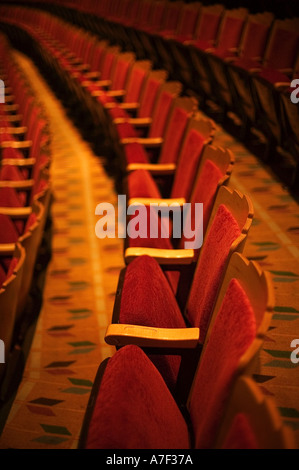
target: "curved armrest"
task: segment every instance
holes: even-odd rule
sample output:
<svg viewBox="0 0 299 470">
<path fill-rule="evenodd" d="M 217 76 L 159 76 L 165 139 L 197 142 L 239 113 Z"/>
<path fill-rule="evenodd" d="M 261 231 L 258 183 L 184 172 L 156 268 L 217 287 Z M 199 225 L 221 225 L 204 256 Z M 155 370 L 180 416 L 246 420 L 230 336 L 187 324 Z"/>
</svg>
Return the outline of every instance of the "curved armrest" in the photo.
<svg viewBox="0 0 299 470">
<path fill-rule="evenodd" d="M 26 149 L 31 147 L 32 145 L 32 141 L 5 141 L 0 144 L 1 149 L 2 148 L 7 148 L 22 149 Z"/>
<path fill-rule="evenodd" d="M 126 92 L 125 90 L 109 90 L 105 93 L 109 96 L 113 97 L 117 97 L 124 96 Z"/>
<path fill-rule="evenodd" d="M 21 126 L 23 127 L 0 127 L 0 133 L 7 133 L 15 135 L 21 135 L 26 133 L 28 129 L 26 126 Z"/>
<path fill-rule="evenodd" d="M 3 159 L 2 162 L 2 166 L 9 165 L 15 166 L 18 167 L 31 167 L 35 164 L 36 160 L 35 158 L 18 158 L 15 159 Z"/>
<path fill-rule="evenodd" d="M 8 103 L 13 103 L 15 99 L 14 95 L 10 94 L 5 94 L 5 102 Z"/>
<path fill-rule="evenodd" d="M 5 244 L 0 244 L 0 254 L 3 255 L 12 255 L 14 252 L 16 247 L 15 243 L 9 243 Z"/>
<path fill-rule="evenodd" d="M 137 127 L 149 126 L 151 124 L 152 120 L 151 118 L 135 118 L 125 117 L 121 117 L 119 118 L 115 118 L 113 121 L 113 123 L 117 125 L 118 124 L 129 123 L 136 126 Z M 118 104 L 115 105 L 118 106 Z"/>
<path fill-rule="evenodd" d="M 173 163 L 165 164 L 134 163 L 130 163 L 126 168 L 127 172 L 129 172 L 139 170 L 145 170 L 150 172 L 151 174 L 156 175 L 173 175 L 176 169 L 176 164 Z"/>
<path fill-rule="evenodd" d="M 0 207 L 0 214 L 9 216 L 12 218 L 18 218 L 18 219 L 22 218 L 26 219 L 32 212 L 32 208 L 29 206 L 25 207 L 20 207 L 16 208 L 6 207 Z"/>
<path fill-rule="evenodd" d="M 137 257 L 145 255 L 151 256 L 153 258 L 161 265 L 166 266 L 183 266 L 192 264 L 195 260 L 195 253 L 193 249 L 161 249 L 142 247 L 136 247 L 132 248 L 128 248 L 125 250 L 124 259 L 126 264 L 128 264 L 134 260 Z"/>
<path fill-rule="evenodd" d="M 130 344 L 134 344 L 143 347 L 176 348 L 193 349 L 199 344 L 199 328 L 164 328 L 146 327 L 137 325 L 119 324 L 112 324 L 108 326 L 105 337 L 105 342 L 108 344 L 118 346 L 124 346 Z"/>
<path fill-rule="evenodd" d="M 150 207 L 151 204 L 162 204 L 162 202 L 165 208 L 166 204 L 169 208 L 171 206 L 174 208 L 179 207 L 177 208 L 181 208 L 186 202 L 185 198 L 171 198 L 167 199 L 159 198 L 132 198 L 128 200 L 128 205 L 142 205 Z"/>
<path fill-rule="evenodd" d="M 0 188 L 12 188 L 20 190 L 27 190 L 32 189 L 34 182 L 34 180 L 33 179 L 29 179 L 27 180 L 16 180 L 18 181 L 8 180 L 0 181 Z"/>
<path fill-rule="evenodd" d="M 139 108 L 140 104 L 138 103 L 119 103 L 118 105 L 121 109 L 128 110 L 135 110 Z"/>
</svg>

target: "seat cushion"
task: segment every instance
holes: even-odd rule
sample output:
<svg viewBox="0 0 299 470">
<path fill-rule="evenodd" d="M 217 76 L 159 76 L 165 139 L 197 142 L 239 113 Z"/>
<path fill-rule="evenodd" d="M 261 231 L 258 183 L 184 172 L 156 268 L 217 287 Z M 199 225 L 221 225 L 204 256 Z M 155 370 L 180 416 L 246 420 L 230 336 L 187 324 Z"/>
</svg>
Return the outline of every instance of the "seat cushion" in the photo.
<svg viewBox="0 0 299 470">
<path fill-rule="evenodd" d="M 188 428 L 184 419 L 172 396 L 166 386 L 160 374 L 142 350 L 136 346 L 131 345 L 122 348 L 110 359 L 106 368 L 95 400 L 95 404 L 89 425 L 85 448 L 96 449 L 181 449 L 189 448 Z"/>
<path fill-rule="evenodd" d="M 153 178 L 148 171 L 144 170 L 137 170 L 130 173 L 128 177 L 128 198 L 137 197 L 161 198 L 161 195 L 158 187 Z"/>
<path fill-rule="evenodd" d="M 125 323 L 146 326 L 164 328 L 185 328 L 186 325 L 175 298 L 170 286 L 159 264 L 152 258 L 148 256 L 140 256 L 133 261 L 127 266 L 121 297 L 121 302 L 119 319 L 120 323 Z M 150 357 L 161 373 L 168 386 L 172 388 L 176 381 L 180 360 L 178 356 L 163 356 L 153 355 Z"/>
</svg>

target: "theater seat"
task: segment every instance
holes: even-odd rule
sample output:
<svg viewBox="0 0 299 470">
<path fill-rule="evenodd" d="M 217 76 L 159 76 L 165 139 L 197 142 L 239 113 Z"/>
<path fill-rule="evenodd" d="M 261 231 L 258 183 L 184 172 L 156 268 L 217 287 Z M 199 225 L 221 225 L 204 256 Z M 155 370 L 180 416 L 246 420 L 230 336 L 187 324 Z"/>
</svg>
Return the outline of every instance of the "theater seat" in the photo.
<svg viewBox="0 0 299 470">
<path fill-rule="evenodd" d="M 274 402 L 269 396 L 263 395 L 256 382 L 249 376 L 243 375 L 236 382 L 228 404 L 220 431 L 215 445 L 215 449 L 296 449 L 293 432 L 290 427 L 284 425 L 280 414 Z"/>
<path fill-rule="evenodd" d="M 20 289 L 22 285 L 23 272 L 26 256 L 25 248 L 18 242 L 17 243 L 5 244 L 0 244 L 0 310 L 1 314 L 0 329 L 0 339 L 4 342 L 5 348 L 5 364 L 0 364 L 0 384 L 1 382 L 9 359 L 9 355 L 12 345 L 13 336 L 16 319 L 16 314 L 18 299 L 20 293 Z"/>
<path fill-rule="evenodd" d="M 201 248 L 195 270 L 190 265 L 196 260 L 184 259 L 189 250 L 182 250 L 181 268 L 188 264 L 194 272 L 190 286 L 184 285 L 184 291 L 188 296 L 186 304 L 180 307 L 168 280 L 156 260 L 149 256 L 141 256 L 134 260 L 123 270 L 118 287 L 113 315 L 113 324 L 108 327 L 105 339 L 110 344 L 121 345 L 122 341 L 126 342 L 126 325 L 141 325 L 145 327 L 162 328 L 185 328 L 192 326 L 200 329 L 199 338 L 201 345 L 205 338 L 211 317 L 212 310 L 229 260 L 233 252 L 242 251 L 252 219 L 252 209 L 250 200 L 246 197 L 225 187 L 221 187 L 218 194 L 209 226 Z M 153 358 L 169 387 L 173 390 L 177 382 L 180 361 L 178 357 L 165 357 Z M 168 267 L 178 268 L 180 262 L 178 258 L 169 260 Z M 190 254 L 194 254 L 192 249 Z"/>
<path fill-rule="evenodd" d="M 214 311 L 214 318 L 202 351 L 187 403 L 187 416 L 174 399 L 161 376 L 150 360 L 138 346 L 132 344 L 120 348 L 113 357 L 102 364 L 97 375 L 85 416 L 78 448 L 116 448 L 120 449 L 153 448 L 160 449 L 185 448 L 207 449 L 212 448 L 216 440 L 231 393 L 237 379 L 241 374 L 250 372 L 254 360 L 263 342 L 259 332 L 260 322 L 267 318 L 265 328 L 268 324 L 269 311 L 268 296 L 265 292 L 264 276 L 256 266 L 248 265 L 248 261 L 239 255 L 234 255 L 240 257 L 239 261 L 245 268 L 249 267 L 256 278 L 255 286 L 262 295 L 263 300 L 258 307 L 255 302 L 257 291 L 253 294 L 243 270 L 231 280 L 223 295 L 223 300 L 219 309 Z"/>
</svg>

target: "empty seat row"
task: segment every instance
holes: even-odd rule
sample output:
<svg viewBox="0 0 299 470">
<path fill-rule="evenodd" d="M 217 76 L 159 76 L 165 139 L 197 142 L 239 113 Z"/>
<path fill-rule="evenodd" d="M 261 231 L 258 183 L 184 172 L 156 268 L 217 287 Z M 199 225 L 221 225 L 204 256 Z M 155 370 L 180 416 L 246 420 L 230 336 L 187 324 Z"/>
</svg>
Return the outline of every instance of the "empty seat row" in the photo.
<svg viewBox="0 0 299 470">
<path fill-rule="evenodd" d="M 0 298 L 1 319 L 0 324 L 0 337 L 5 346 L 5 363 L 1 364 L 0 379 L 1 386 L 0 397 L 2 402 L 8 398 L 7 393 L 10 388 L 10 381 L 16 381 L 21 378 L 16 376 L 16 369 L 10 364 L 17 364 L 16 357 L 21 354 L 22 342 L 26 333 L 25 326 L 31 322 L 34 309 L 32 304 L 26 317 L 26 308 L 34 275 L 38 251 L 41 244 L 47 217 L 50 198 L 49 177 L 49 169 L 51 160 L 50 147 L 50 133 L 47 118 L 42 106 L 37 100 L 33 91 L 13 57 L 12 49 L 6 37 L 0 36 L 0 76 L 5 86 L 5 100 L 0 105 L 0 139 L 1 145 L 0 190 L 0 271 L 1 275 Z"/>
<path fill-rule="evenodd" d="M 112 45 L 118 45 L 122 51 L 133 51 L 138 59 L 150 59 L 154 67 L 166 69 L 171 79 L 178 80 L 202 101 L 201 105 L 214 114 L 233 131 L 254 146 L 260 157 L 272 166 L 277 175 L 296 192 L 298 184 L 298 106 L 291 99 L 291 94 L 296 91 L 296 81 L 292 89 L 290 84 L 298 78 L 298 18 L 277 19 L 270 11 L 253 14 L 246 8 L 228 9 L 221 4 L 206 6 L 197 1 L 192 3 L 145 0 L 139 2 L 132 0 L 123 2 L 115 1 L 80 6 L 77 17 L 74 3 L 69 5 L 69 20 L 75 22 Z M 73 54 L 89 53 L 79 36 L 70 38 L 66 37 L 67 47 L 72 49 Z M 22 12 L 23 17 L 38 15 L 40 22 L 40 12 Z M 51 35 L 55 29 L 47 27 Z M 63 14 L 57 6 L 57 12 Z"/>
</svg>

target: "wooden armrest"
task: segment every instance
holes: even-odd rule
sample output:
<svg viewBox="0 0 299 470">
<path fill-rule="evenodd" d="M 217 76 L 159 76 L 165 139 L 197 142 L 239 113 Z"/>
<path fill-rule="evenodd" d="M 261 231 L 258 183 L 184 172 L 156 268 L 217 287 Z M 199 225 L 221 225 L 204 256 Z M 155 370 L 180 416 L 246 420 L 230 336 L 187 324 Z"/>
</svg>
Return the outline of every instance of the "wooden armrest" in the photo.
<svg viewBox="0 0 299 470">
<path fill-rule="evenodd" d="M 15 99 L 14 95 L 9 94 L 5 94 L 5 102 L 8 103 L 13 103 Z"/>
<path fill-rule="evenodd" d="M 10 216 L 11 218 L 15 218 L 19 219 L 23 218 L 25 219 L 31 214 L 32 210 L 33 209 L 29 206 L 25 206 L 27 207 L 10 208 L 12 207 L 0 207 L 0 214 Z"/>
<path fill-rule="evenodd" d="M 104 91 L 99 89 L 100 90 L 94 90 L 91 92 L 91 96 L 96 97 L 104 95 L 105 93 Z"/>
<path fill-rule="evenodd" d="M 128 248 L 125 250 L 124 259 L 126 264 L 128 264 L 134 260 L 137 257 L 145 255 L 151 256 L 153 258 L 161 265 L 169 266 L 178 265 L 182 266 L 192 264 L 195 260 L 195 253 L 193 249 L 161 249 L 142 247 L 135 247 L 133 248 Z"/>
<path fill-rule="evenodd" d="M 32 141 L 5 141 L 1 143 L 0 147 L 3 148 L 7 148 L 22 149 L 26 149 L 31 147 L 32 145 Z"/>
<path fill-rule="evenodd" d="M 84 74 L 86 75 L 85 76 L 91 80 L 98 80 L 100 77 L 100 72 L 88 72 Z"/>
<path fill-rule="evenodd" d="M 0 181 L 0 188 L 12 188 L 21 190 L 25 190 L 30 189 L 33 187 L 34 181 L 33 179 L 29 179 L 27 180 L 21 180 L 16 181 L 8 180 Z"/>
<path fill-rule="evenodd" d="M 15 103 L 16 104 L 9 104 L 5 105 L 5 111 L 9 112 L 13 111 L 17 111 L 19 109 L 19 105 Z"/>
<path fill-rule="evenodd" d="M 150 117 L 146 118 L 133 118 L 125 117 L 121 117 L 119 118 L 115 118 L 113 121 L 114 124 L 118 124 L 129 123 L 137 127 L 141 127 L 150 125 L 152 121 L 152 120 Z M 118 106 L 117 103 L 116 106 Z"/>
<path fill-rule="evenodd" d="M 17 135 L 25 134 L 26 133 L 28 129 L 26 126 L 21 126 L 23 127 L 0 127 L 0 133 L 7 133 Z"/>
<path fill-rule="evenodd" d="M 130 172 L 138 170 L 145 170 L 150 172 L 151 174 L 156 175 L 169 175 L 174 174 L 174 173 L 176 169 L 176 164 L 172 163 L 166 164 L 160 164 L 138 163 L 131 163 L 126 168 L 127 172 Z"/>
<path fill-rule="evenodd" d="M 22 159 L 3 159 L 2 162 L 2 166 L 7 165 L 9 165 L 21 167 L 31 167 L 35 164 L 36 160 L 35 158 L 24 158 Z"/>
<path fill-rule="evenodd" d="M 162 328 L 146 327 L 137 325 L 121 324 L 112 324 L 108 326 L 105 337 L 105 342 L 108 344 L 118 346 L 124 346 L 130 344 L 134 344 L 143 347 L 176 348 L 193 349 L 199 344 L 199 328 Z"/>
<path fill-rule="evenodd" d="M 120 97 L 125 95 L 126 91 L 124 90 L 109 90 L 105 93 L 109 96 L 114 97 Z"/>
<path fill-rule="evenodd" d="M 132 143 L 138 143 L 147 147 L 153 148 L 160 147 L 163 142 L 163 138 L 158 138 L 160 137 L 154 138 L 144 138 L 132 137 L 128 137 L 126 138 L 120 139 L 120 142 L 125 145 Z"/>
<path fill-rule="evenodd" d="M 167 206 L 169 207 L 171 206 L 175 208 L 176 207 L 181 208 L 186 202 L 185 198 L 170 198 L 166 199 L 160 198 L 132 198 L 128 200 L 128 205 L 140 205 L 149 206 L 152 204 L 163 204 L 163 206 Z"/>
<path fill-rule="evenodd" d="M 1 121 L 6 120 L 4 121 L 13 122 L 20 122 L 22 118 L 22 115 L 10 115 L 6 114 L 2 116 L 0 116 L 0 124 L 1 126 Z"/>
<path fill-rule="evenodd" d="M 136 127 L 148 127 L 152 122 L 152 118 L 148 117 L 144 117 L 146 118 L 130 118 L 129 117 L 128 122 Z"/>
<path fill-rule="evenodd" d="M 119 103 L 118 105 L 121 109 L 128 110 L 135 110 L 139 108 L 140 104 L 138 103 Z"/>
<path fill-rule="evenodd" d="M 13 243 L 9 243 L 5 244 L 0 244 L 0 254 L 3 255 L 13 255 L 16 247 L 17 246 Z"/>
<path fill-rule="evenodd" d="M 110 86 L 112 82 L 110 81 L 112 80 L 109 79 L 105 80 L 101 80 L 94 82 L 92 82 L 92 83 L 97 85 L 101 87 L 106 87 Z"/>
</svg>

